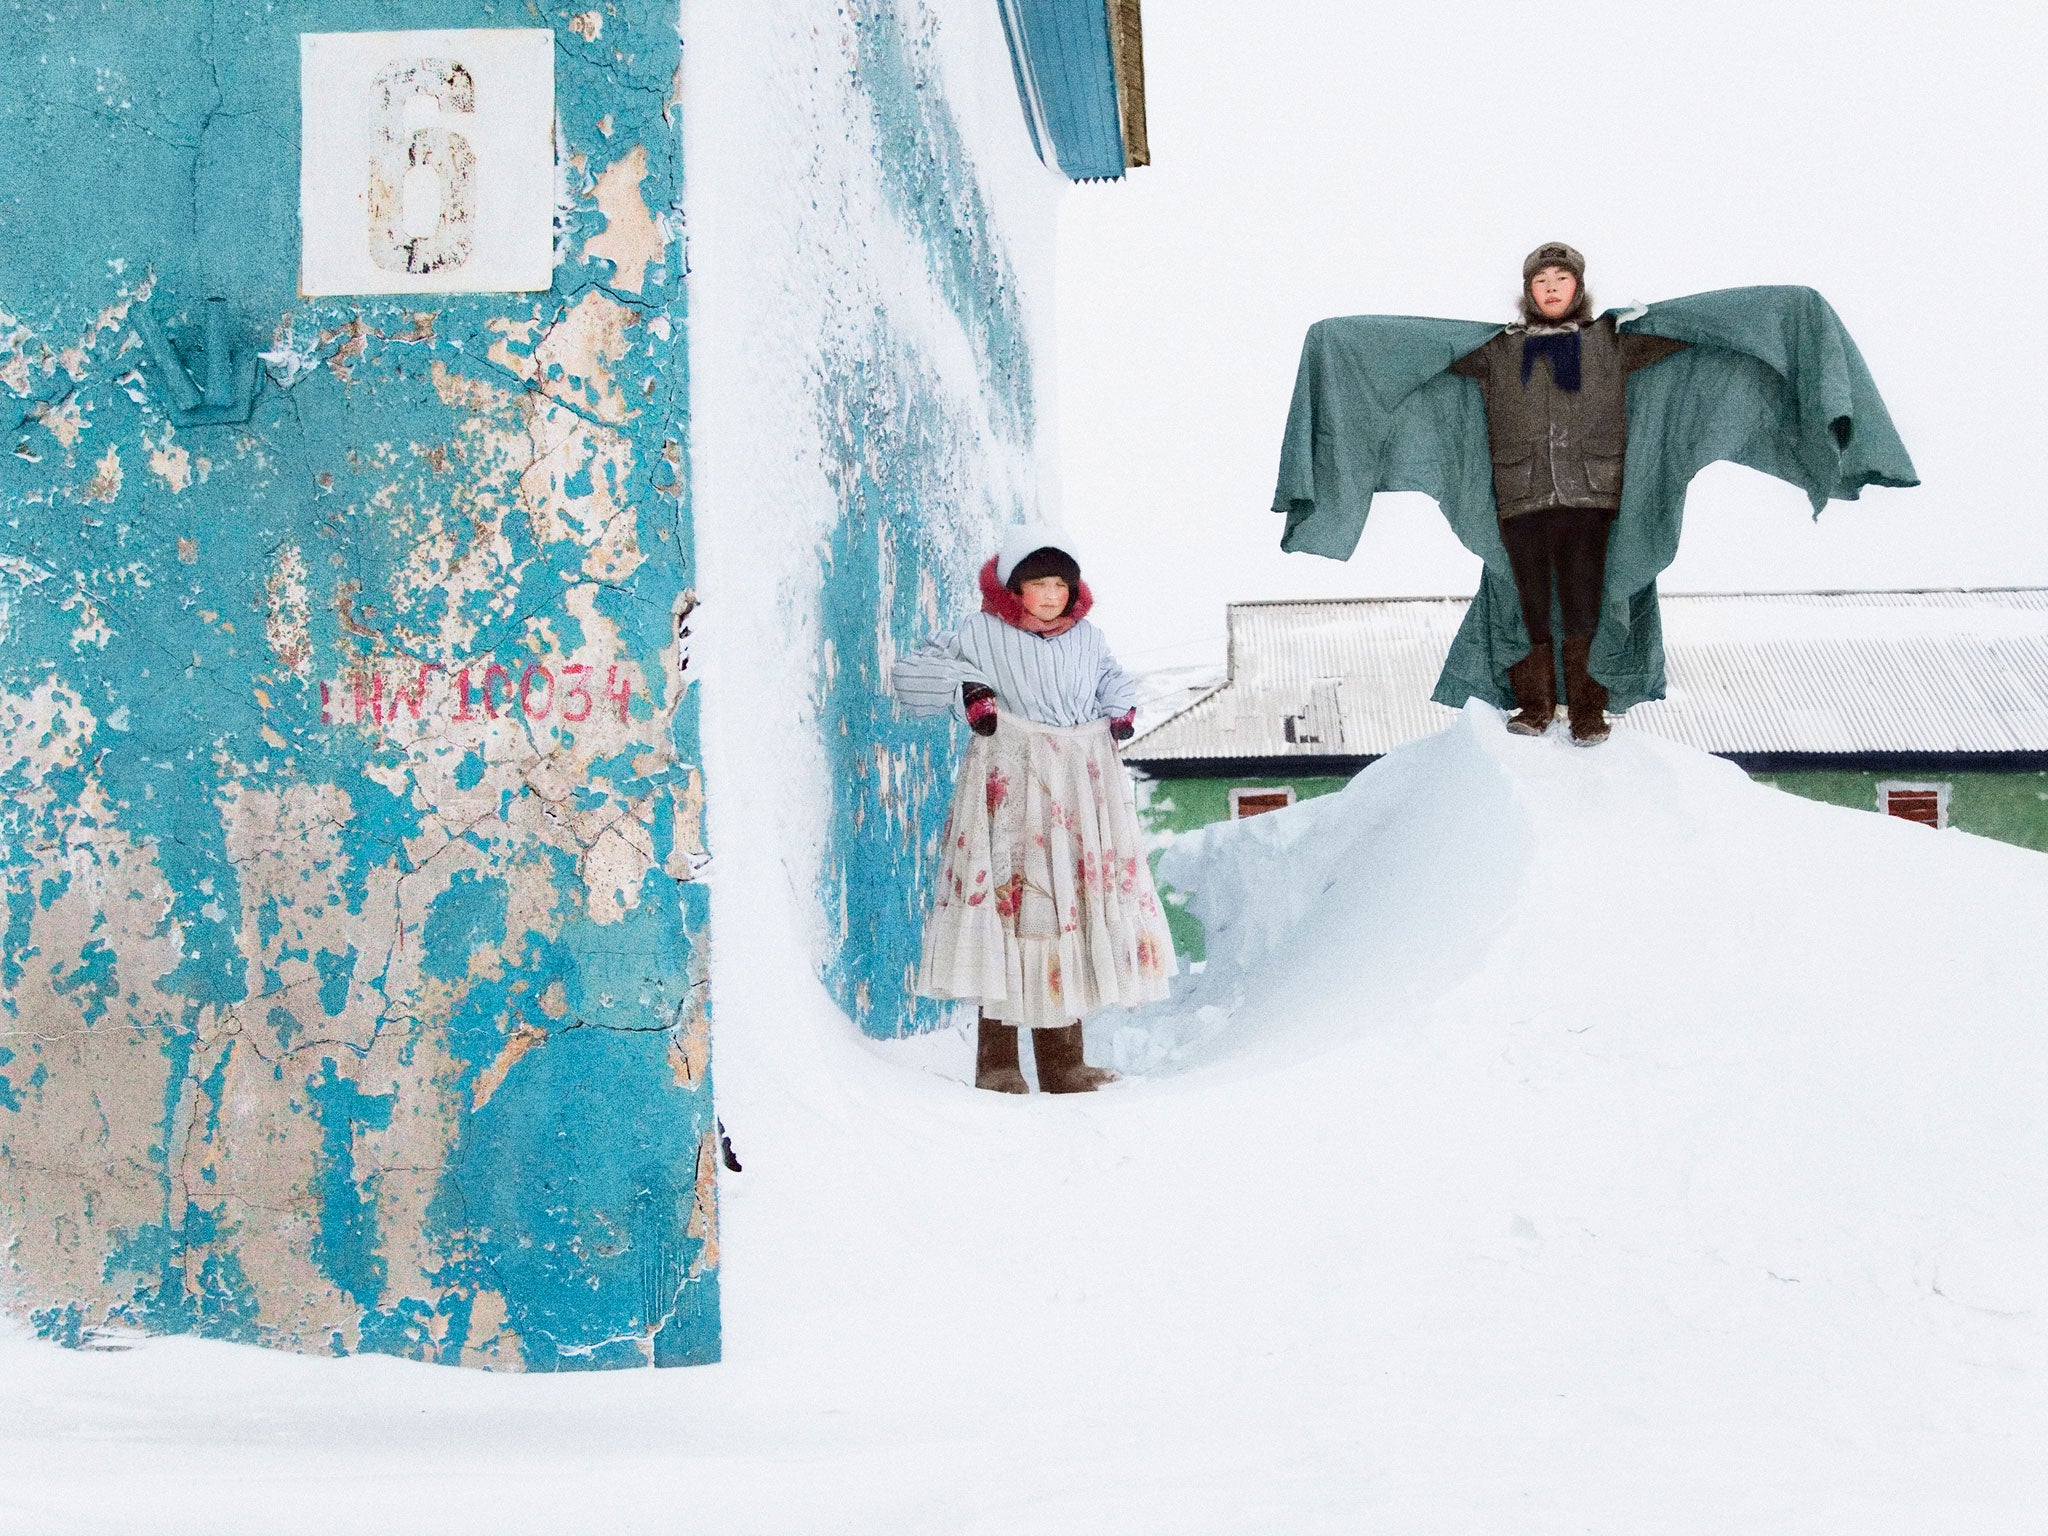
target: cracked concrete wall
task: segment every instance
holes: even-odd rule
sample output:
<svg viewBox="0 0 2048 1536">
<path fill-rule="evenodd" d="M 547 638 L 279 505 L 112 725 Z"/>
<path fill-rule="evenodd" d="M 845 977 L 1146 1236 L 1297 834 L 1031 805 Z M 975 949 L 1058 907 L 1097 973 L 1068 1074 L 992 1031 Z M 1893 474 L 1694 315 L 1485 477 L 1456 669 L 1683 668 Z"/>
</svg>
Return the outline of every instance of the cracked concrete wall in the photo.
<svg viewBox="0 0 2048 1536">
<path fill-rule="evenodd" d="M 687 491 L 678 19 L 674 7 L 628 0 L 565 8 L 459 0 L 165 3 L 0 4 L 0 148 L 9 167 L 0 202 L 0 922 L 0 1304 L 72 1344 L 124 1327 L 515 1369 L 697 1363 L 718 1354 L 716 1192 L 697 701 L 688 662 L 695 579 Z M 555 286 L 544 294 L 308 301 L 296 296 L 300 32 L 512 25 L 555 31 L 560 182 Z M 259 392 L 245 425 L 179 426 L 137 325 L 145 304 L 192 360 L 204 299 L 225 296 L 236 345 L 264 352 Z"/>
<path fill-rule="evenodd" d="M 691 157 L 694 433 L 701 552 L 729 603 L 726 621 L 759 636 L 760 676 L 746 709 L 747 774 L 777 807 L 779 845 L 820 978 L 865 1031 L 881 1037 L 934 1026 L 942 1010 L 913 996 L 921 920 L 965 727 L 899 718 L 884 691 L 895 655 L 952 626 L 978 603 L 974 578 L 1001 525 L 1055 512 L 1046 466 L 1054 221 L 1063 178 L 1037 162 L 1016 92 L 998 7 L 973 0 L 765 0 L 743 7 L 689 0 L 685 106 Z"/>
</svg>

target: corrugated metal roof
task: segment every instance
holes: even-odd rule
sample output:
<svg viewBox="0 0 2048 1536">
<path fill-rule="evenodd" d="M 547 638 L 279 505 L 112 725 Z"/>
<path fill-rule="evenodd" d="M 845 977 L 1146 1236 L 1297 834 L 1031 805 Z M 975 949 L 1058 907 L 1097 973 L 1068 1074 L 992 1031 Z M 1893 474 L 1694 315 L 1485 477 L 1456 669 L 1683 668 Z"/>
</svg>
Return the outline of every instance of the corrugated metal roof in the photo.
<svg viewBox="0 0 2048 1536">
<path fill-rule="evenodd" d="M 1728 756 L 2048 753 L 2048 588 L 1939 591 L 1668 595 L 1662 598 L 1669 696 L 1627 712 L 1629 726 Z M 1229 681 L 1134 741 L 1126 755 L 1137 765 L 1210 760 L 1374 757 L 1445 727 L 1454 713 L 1428 700 L 1468 602 L 1465 598 L 1289 601 L 1235 604 L 1229 608 Z"/>
</svg>

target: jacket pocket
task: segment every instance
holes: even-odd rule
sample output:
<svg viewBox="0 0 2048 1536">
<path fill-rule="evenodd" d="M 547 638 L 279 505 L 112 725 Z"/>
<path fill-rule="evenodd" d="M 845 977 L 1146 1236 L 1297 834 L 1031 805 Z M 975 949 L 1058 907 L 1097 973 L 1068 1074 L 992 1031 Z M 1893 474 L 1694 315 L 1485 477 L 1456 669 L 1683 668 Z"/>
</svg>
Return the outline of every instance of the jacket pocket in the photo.
<svg viewBox="0 0 2048 1536">
<path fill-rule="evenodd" d="M 1594 493 L 1606 495 L 1618 495 L 1622 485 L 1624 457 L 1618 454 L 1610 456 L 1590 454 L 1584 460 L 1588 486 Z"/>
<path fill-rule="evenodd" d="M 1530 493 L 1535 477 L 1536 459 L 1533 449 L 1517 459 L 1507 460 L 1496 458 L 1492 465 L 1497 503 L 1503 506 L 1526 499 Z"/>
</svg>

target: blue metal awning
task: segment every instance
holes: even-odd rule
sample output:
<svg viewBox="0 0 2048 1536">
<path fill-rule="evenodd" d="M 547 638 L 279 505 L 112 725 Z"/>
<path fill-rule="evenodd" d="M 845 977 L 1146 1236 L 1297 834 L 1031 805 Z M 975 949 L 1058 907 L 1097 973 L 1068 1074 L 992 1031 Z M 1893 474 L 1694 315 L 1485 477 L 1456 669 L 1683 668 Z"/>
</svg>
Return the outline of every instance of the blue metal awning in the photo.
<svg viewBox="0 0 2048 1536">
<path fill-rule="evenodd" d="M 1137 0 L 997 0 L 1010 48 L 1017 88 L 1037 153 L 1073 180 L 1119 179 L 1128 167 L 1148 163 L 1144 133 L 1142 57 L 1140 53 Z"/>
</svg>

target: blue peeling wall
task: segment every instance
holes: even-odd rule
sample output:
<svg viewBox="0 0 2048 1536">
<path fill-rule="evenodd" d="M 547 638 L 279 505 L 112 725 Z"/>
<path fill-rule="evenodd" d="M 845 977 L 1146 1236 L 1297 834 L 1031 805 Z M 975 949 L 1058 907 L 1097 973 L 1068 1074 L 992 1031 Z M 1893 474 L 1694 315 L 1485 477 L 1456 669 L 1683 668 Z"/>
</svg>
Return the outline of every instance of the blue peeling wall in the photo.
<svg viewBox="0 0 2048 1536">
<path fill-rule="evenodd" d="M 676 9 L 627 0 L 576 8 L 454 0 L 239 3 L 7 0 L 0 15 L 0 589 L 0 1303 L 66 1343 L 114 1326 L 531 1370 L 702 1362 L 718 1356 L 716 1198 L 697 707 L 687 668 L 693 578 L 686 475 Z M 553 28 L 563 196 L 551 293 L 312 302 L 298 297 L 298 33 L 477 26 Z M 154 314 L 196 373 L 207 296 L 224 296 L 237 357 L 262 349 L 260 388 L 246 424 L 180 427 L 140 324 Z M 969 253 L 962 303 L 987 298 Z"/>
<path fill-rule="evenodd" d="M 992 445 L 1028 459 L 1036 450 L 1035 362 L 1025 307 L 999 218 L 978 176 L 974 154 L 951 108 L 929 35 L 916 27 L 917 7 L 874 4 L 850 9 L 850 72 L 855 97 L 869 115 L 882 211 L 914 243 L 930 313 L 901 317 L 881 302 L 825 349 L 814 387 L 817 427 L 836 517 L 822 560 L 817 698 L 833 796 L 818 895 L 834 931 L 822 968 L 828 989 L 866 1033 L 886 1037 L 932 1027 L 943 1018 L 939 1006 L 914 994 L 922 919 L 965 732 L 957 722 L 901 719 L 886 692 L 890 663 L 979 605 L 976 575 L 1000 527 L 1038 512 L 1015 490 L 991 489 L 981 461 Z M 948 379 L 925 341 L 938 328 L 964 337 L 973 380 Z M 1021 149 L 1027 130 L 1021 114 L 1001 125 Z"/>
</svg>

